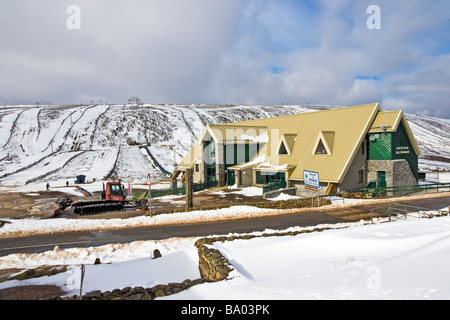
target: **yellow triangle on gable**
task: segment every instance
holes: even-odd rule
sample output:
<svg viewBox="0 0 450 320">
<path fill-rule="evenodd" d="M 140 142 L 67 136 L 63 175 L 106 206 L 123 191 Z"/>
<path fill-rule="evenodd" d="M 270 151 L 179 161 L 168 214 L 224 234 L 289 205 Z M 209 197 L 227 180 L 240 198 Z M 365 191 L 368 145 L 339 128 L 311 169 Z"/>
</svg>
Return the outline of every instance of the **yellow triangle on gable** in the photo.
<svg viewBox="0 0 450 320">
<path fill-rule="evenodd" d="M 281 155 L 291 155 L 293 151 L 293 147 L 297 136 L 296 134 L 283 134 L 281 138 L 280 142 L 278 146 L 278 154 Z"/>
</svg>

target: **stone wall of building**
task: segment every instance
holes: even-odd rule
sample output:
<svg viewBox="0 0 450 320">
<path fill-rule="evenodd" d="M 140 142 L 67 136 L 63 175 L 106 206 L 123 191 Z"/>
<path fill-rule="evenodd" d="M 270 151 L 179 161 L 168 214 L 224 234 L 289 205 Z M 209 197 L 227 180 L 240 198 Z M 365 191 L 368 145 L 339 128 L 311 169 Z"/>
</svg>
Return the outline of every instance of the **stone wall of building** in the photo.
<svg viewBox="0 0 450 320">
<path fill-rule="evenodd" d="M 367 182 L 372 181 L 377 181 L 377 171 L 384 171 L 386 174 L 386 187 L 396 186 L 400 186 L 417 185 L 417 182 L 409 165 L 407 161 L 403 159 L 398 159 L 394 160 L 366 160 L 367 172 Z"/>
<path fill-rule="evenodd" d="M 400 159 L 396 160 L 393 160 L 392 162 L 394 179 L 393 177 L 393 185 L 396 186 L 402 186 L 417 185 L 418 183 L 408 163 L 405 159 Z"/>
<path fill-rule="evenodd" d="M 377 172 L 380 171 L 385 171 L 386 173 L 386 185 L 389 186 L 393 186 L 392 160 L 367 160 L 366 164 L 367 170 L 366 179 L 367 182 L 372 181 L 377 181 Z"/>
</svg>

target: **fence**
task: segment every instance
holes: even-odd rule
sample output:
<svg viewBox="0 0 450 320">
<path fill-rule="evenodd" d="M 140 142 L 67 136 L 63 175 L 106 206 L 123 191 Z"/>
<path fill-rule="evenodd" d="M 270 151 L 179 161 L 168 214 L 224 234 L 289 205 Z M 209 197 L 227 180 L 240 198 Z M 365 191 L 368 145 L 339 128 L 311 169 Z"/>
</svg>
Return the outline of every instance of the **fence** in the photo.
<svg viewBox="0 0 450 320">
<path fill-rule="evenodd" d="M 184 185 L 178 188 L 156 189 L 151 191 L 151 198 L 157 198 L 165 196 L 174 195 L 186 195 L 186 186 Z M 213 182 L 210 182 L 198 184 L 193 183 L 193 190 L 194 192 L 203 190 L 211 188 L 217 186 L 217 181 Z M 132 200 L 148 199 L 148 191 L 136 191 L 132 193 Z"/>
<path fill-rule="evenodd" d="M 430 217 L 430 209 L 416 206 L 413 206 L 405 204 L 389 203 L 390 205 L 373 208 L 371 211 L 371 220 L 373 224 L 375 217 L 388 217 L 389 221 L 395 220 L 401 218 L 406 218 L 408 214 L 412 214 L 415 213 L 417 218 L 426 217 Z"/>
<path fill-rule="evenodd" d="M 434 191 L 439 192 L 439 190 L 444 191 L 450 191 L 450 183 L 436 183 L 434 184 L 425 184 L 405 186 L 380 187 L 373 188 L 369 187 L 361 189 L 364 196 L 371 194 L 373 197 L 389 195 L 389 196 L 394 195 L 408 194 L 415 193 L 423 192 L 428 193 L 428 191 Z"/>
</svg>

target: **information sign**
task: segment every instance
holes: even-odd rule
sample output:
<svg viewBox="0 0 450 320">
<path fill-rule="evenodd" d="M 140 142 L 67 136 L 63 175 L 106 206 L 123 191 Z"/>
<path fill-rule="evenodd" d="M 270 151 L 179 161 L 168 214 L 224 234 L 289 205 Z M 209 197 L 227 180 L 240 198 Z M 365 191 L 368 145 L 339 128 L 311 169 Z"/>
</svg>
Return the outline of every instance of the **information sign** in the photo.
<svg viewBox="0 0 450 320">
<path fill-rule="evenodd" d="M 309 171 L 305 170 L 303 171 L 304 181 L 304 185 L 316 188 L 319 188 L 319 173 L 317 172 Z"/>
</svg>

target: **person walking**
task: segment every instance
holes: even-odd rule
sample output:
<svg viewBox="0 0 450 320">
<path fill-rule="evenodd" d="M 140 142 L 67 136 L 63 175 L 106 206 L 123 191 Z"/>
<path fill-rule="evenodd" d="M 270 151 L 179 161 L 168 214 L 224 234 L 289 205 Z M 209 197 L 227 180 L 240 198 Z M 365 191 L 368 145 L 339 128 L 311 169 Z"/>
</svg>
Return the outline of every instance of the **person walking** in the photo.
<svg viewBox="0 0 450 320">
<path fill-rule="evenodd" d="M 46 191 L 50 191 L 50 188 L 49 190 L 50 186 L 49 182 L 47 182 L 46 187 Z"/>
</svg>

